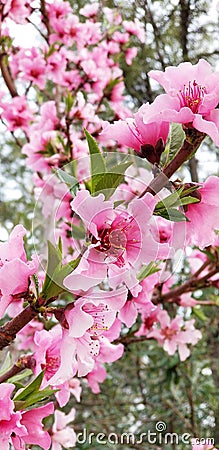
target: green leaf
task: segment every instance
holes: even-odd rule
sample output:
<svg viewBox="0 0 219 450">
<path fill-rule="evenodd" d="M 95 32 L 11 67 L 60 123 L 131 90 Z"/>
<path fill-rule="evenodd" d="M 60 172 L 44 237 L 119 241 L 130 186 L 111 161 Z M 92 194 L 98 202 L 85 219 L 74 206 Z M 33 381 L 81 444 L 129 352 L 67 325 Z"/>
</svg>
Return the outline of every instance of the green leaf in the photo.
<svg viewBox="0 0 219 450">
<path fill-rule="evenodd" d="M 104 158 L 95 140 L 89 133 L 85 128 L 84 130 L 88 144 L 90 155 L 91 178 L 91 194 L 95 193 L 95 186 L 98 182 L 100 180 L 100 176 L 102 176 L 106 171 L 106 167 Z"/>
<path fill-rule="evenodd" d="M 48 259 L 47 264 L 46 275 L 41 294 L 42 294 L 44 298 L 48 299 L 49 291 L 53 278 L 55 270 L 57 270 L 57 267 L 61 269 L 62 255 L 59 249 L 56 249 L 53 244 L 49 241 L 47 242 L 48 246 Z"/>
<path fill-rule="evenodd" d="M 72 272 L 76 268 L 80 261 L 80 256 L 74 260 L 63 266 L 62 263 L 62 257 L 59 244 L 59 249 L 56 249 L 51 242 L 48 241 L 48 261 L 45 280 L 42 289 L 41 296 L 46 300 L 53 297 L 57 296 L 61 293 L 68 290 L 63 286 L 63 282 L 64 278 Z"/>
<path fill-rule="evenodd" d="M 63 182 L 69 187 L 70 191 L 73 196 L 75 195 L 79 187 L 79 183 L 77 179 L 72 175 L 61 169 L 58 169 L 56 172 L 57 175 L 62 182 Z"/>
<path fill-rule="evenodd" d="M 33 281 L 35 286 L 37 298 L 39 295 L 39 283 L 38 278 L 36 274 L 34 274 L 32 275 L 32 279 Z"/>
<path fill-rule="evenodd" d="M 188 195 L 187 197 L 182 194 L 184 194 L 182 188 L 180 188 L 180 189 L 173 193 L 168 196 L 161 201 L 158 202 L 155 208 L 155 213 L 163 210 L 164 209 L 168 210 L 170 208 L 186 205 L 199 202 L 199 199 L 196 198 Z"/>
<path fill-rule="evenodd" d="M 185 189 L 183 186 L 183 190 L 181 194 L 180 195 L 181 198 L 189 195 L 193 192 L 197 191 L 197 190 L 199 187 L 199 185 L 195 185 L 191 186 Z"/>
<path fill-rule="evenodd" d="M 187 197 L 184 197 L 180 199 L 180 203 L 181 201 L 180 205 L 186 205 L 194 203 L 197 203 L 201 201 L 197 198 L 190 196 Z"/>
<path fill-rule="evenodd" d="M 25 409 L 41 401 L 43 401 L 54 395 L 58 390 L 59 389 L 53 390 L 49 388 L 46 388 L 42 390 L 37 392 L 33 392 L 25 401 L 23 407 L 22 405 L 21 409 L 25 408 Z"/>
<path fill-rule="evenodd" d="M 86 129 L 84 130 L 88 144 L 89 150 L 91 156 L 93 155 L 97 157 L 92 161 L 92 157 L 91 160 L 91 173 L 92 175 L 105 173 L 106 170 L 105 161 L 96 141 L 95 140 Z"/>
<path fill-rule="evenodd" d="M 72 186 L 77 183 L 78 185 L 78 180 L 76 178 L 65 171 L 61 169 L 58 169 L 56 172 L 56 173 L 60 180 L 68 185 Z"/>
<path fill-rule="evenodd" d="M 76 224 L 72 224 L 71 226 L 72 236 L 74 239 L 79 240 L 80 240 L 85 238 L 85 231 L 83 227 L 81 225 L 80 227 L 75 225 Z"/>
<path fill-rule="evenodd" d="M 61 244 L 57 250 L 52 243 L 48 241 L 48 261 L 46 275 L 41 294 L 46 301 L 50 298 L 57 296 L 61 293 L 68 290 L 63 286 L 63 279 L 68 275 L 76 268 L 80 261 L 80 256 L 74 260 L 63 266 L 62 263 Z"/>
<path fill-rule="evenodd" d="M 164 153 L 166 157 L 166 160 L 165 165 L 169 164 L 176 155 L 182 146 L 186 136 L 181 124 L 173 123 L 171 123 L 170 133 L 168 139 L 167 145 Z"/>
<path fill-rule="evenodd" d="M 16 375 L 13 376 L 6 381 L 12 383 L 18 384 L 17 383 L 17 382 L 23 379 L 32 375 L 33 375 L 33 373 L 31 369 L 26 369 Z"/>
<path fill-rule="evenodd" d="M 79 257 L 74 260 L 63 266 L 60 269 L 59 265 L 56 270 L 55 270 L 53 274 L 53 278 L 50 283 L 49 288 L 47 292 L 47 296 L 44 298 L 48 299 L 56 296 L 66 291 L 68 292 L 68 289 L 63 285 L 63 281 L 78 265 L 80 261 L 81 257 Z"/>
<path fill-rule="evenodd" d="M 121 83 L 122 79 L 121 77 L 117 77 L 114 79 L 110 80 L 107 86 L 105 87 L 104 92 L 105 96 L 109 95 L 114 87 L 118 84 Z"/>
<path fill-rule="evenodd" d="M 163 209 L 167 209 L 174 206 L 179 206 L 180 204 L 180 195 L 183 191 L 183 188 L 180 188 L 180 189 L 171 194 L 160 201 L 156 204 L 155 211 L 161 210 Z"/>
<path fill-rule="evenodd" d="M 1 376 L 7 372 L 8 372 L 8 371 L 12 366 L 12 357 L 10 352 L 8 352 L 1 367 L 0 372 L 0 376 Z"/>
<path fill-rule="evenodd" d="M 175 222 L 188 221 L 187 217 L 181 212 L 178 210 L 174 208 L 170 208 L 167 210 L 164 209 L 159 211 L 156 215 L 158 215 L 168 220 Z"/>
<path fill-rule="evenodd" d="M 137 278 L 139 281 L 140 282 L 146 278 L 147 277 L 161 270 L 159 267 L 159 263 L 152 262 L 147 265 L 148 266 L 143 266 L 143 267 L 140 272 L 137 276 Z"/>
<path fill-rule="evenodd" d="M 21 401 L 25 400 L 34 392 L 35 392 L 39 391 L 44 375 L 44 371 L 43 371 L 28 385 L 18 394 L 14 397 L 14 401 Z"/>
<path fill-rule="evenodd" d="M 61 256 L 62 254 L 62 249 L 63 251 L 62 246 L 62 241 L 61 237 L 59 237 L 58 244 L 58 249 L 60 253 Z"/>
<path fill-rule="evenodd" d="M 15 411 L 22 410 L 26 409 L 25 408 L 25 401 L 14 401 L 15 409 Z"/>
<path fill-rule="evenodd" d="M 154 211 L 154 215 L 158 215 L 165 218 L 165 219 L 170 220 L 175 222 L 178 221 L 188 221 L 187 217 L 180 211 L 176 209 L 177 207 L 186 205 L 199 202 L 200 201 L 196 198 L 188 195 L 187 197 L 186 197 L 182 187 L 162 200 L 158 202 L 156 206 Z"/>
<path fill-rule="evenodd" d="M 192 311 L 196 317 L 203 321 L 204 321 L 208 320 L 207 316 L 204 314 L 203 310 L 199 307 L 194 307 L 193 306 Z"/>
<path fill-rule="evenodd" d="M 66 97 L 65 96 L 66 111 L 68 115 L 74 103 L 74 100 L 71 93 L 68 91 Z"/>
<path fill-rule="evenodd" d="M 111 196 L 115 190 L 121 183 L 124 179 L 124 174 L 126 170 L 132 163 L 133 162 L 127 162 L 125 163 L 119 164 L 119 165 L 110 169 L 110 172 L 105 173 L 105 174 L 100 176 L 99 179 L 95 180 L 95 183 L 94 188 L 95 192 L 101 192 L 104 190 L 108 192 L 104 192 L 104 194 L 107 201 Z"/>
</svg>

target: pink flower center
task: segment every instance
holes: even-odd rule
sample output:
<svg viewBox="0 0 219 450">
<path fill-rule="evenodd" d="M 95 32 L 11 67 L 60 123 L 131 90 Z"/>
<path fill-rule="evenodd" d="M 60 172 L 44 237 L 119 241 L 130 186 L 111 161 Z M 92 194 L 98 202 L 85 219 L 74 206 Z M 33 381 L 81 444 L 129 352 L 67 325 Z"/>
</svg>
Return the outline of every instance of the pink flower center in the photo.
<svg viewBox="0 0 219 450">
<path fill-rule="evenodd" d="M 184 89 L 180 91 L 179 96 L 178 94 L 181 103 L 181 107 L 189 107 L 192 111 L 193 113 L 197 113 L 199 108 L 200 103 L 201 104 L 206 93 L 206 88 L 196 83 L 195 79 L 193 82 L 190 82 L 186 85 L 184 85 Z"/>
<path fill-rule="evenodd" d="M 83 309 L 84 311 L 92 316 L 94 320 L 93 324 L 88 331 L 89 332 L 93 335 L 97 336 L 99 331 L 103 332 L 108 330 L 108 327 L 105 322 L 105 314 L 108 310 L 109 312 L 109 307 L 107 305 L 101 304 L 97 306 L 96 306 L 91 303 L 89 303 L 85 305 L 84 304 Z"/>
<path fill-rule="evenodd" d="M 47 380 L 51 378 L 57 371 L 60 365 L 60 356 L 50 356 L 48 350 L 46 353 L 46 363 L 41 365 L 42 370 L 46 369 L 45 370 L 45 376 Z"/>
<path fill-rule="evenodd" d="M 89 238 L 94 245 L 96 250 L 105 253 L 106 257 L 113 258 L 115 263 L 121 267 L 125 264 L 125 260 L 128 258 L 129 262 L 135 260 L 138 255 L 141 248 L 141 232 L 139 227 L 135 219 L 131 216 L 123 212 L 123 213 L 118 215 L 108 227 L 99 228 L 97 238 L 90 234 Z"/>
<path fill-rule="evenodd" d="M 119 229 L 115 230 L 112 230 L 109 235 L 109 241 L 112 247 L 116 250 L 116 249 L 120 249 L 124 250 L 126 247 L 127 239 L 124 231 Z"/>
<path fill-rule="evenodd" d="M 168 327 L 166 327 L 161 330 L 161 334 L 167 339 L 171 340 L 172 339 L 175 334 L 176 336 L 176 330 L 172 329 Z"/>
<path fill-rule="evenodd" d="M 156 321 L 155 317 L 151 316 L 150 318 L 150 316 L 144 319 L 144 325 L 147 330 L 150 330 Z"/>
<path fill-rule="evenodd" d="M 127 238 L 124 230 L 122 229 L 116 229 L 108 228 L 110 229 L 105 229 L 100 231 L 99 235 L 100 239 L 100 245 L 96 248 L 100 251 L 103 252 L 110 251 L 111 254 L 116 255 L 118 256 L 122 254 L 126 248 L 127 240 Z"/>
</svg>

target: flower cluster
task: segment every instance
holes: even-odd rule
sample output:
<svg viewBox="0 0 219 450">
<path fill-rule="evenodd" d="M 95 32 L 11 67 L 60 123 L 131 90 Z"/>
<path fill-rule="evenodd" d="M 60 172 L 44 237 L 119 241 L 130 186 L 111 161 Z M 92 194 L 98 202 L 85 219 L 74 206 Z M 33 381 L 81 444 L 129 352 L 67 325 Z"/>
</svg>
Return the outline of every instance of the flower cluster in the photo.
<svg viewBox="0 0 219 450">
<path fill-rule="evenodd" d="M 31 276 L 37 271 L 38 267 L 37 258 L 35 254 L 32 261 L 27 261 L 26 255 L 23 242 L 23 238 L 26 233 L 26 231 L 22 225 L 17 225 L 12 231 L 8 242 L 0 242 L 0 318 L 2 318 L 6 312 L 10 316 L 17 314 L 23 309 L 23 299 L 28 296 L 31 280 Z"/>
<path fill-rule="evenodd" d="M 15 387 L 12 383 L 2 383 L 0 386 L 0 401 L 1 405 L 0 426 L 1 433 L 0 434 L 0 440 L 2 449 L 9 450 L 9 444 L 12 444 L 16 450 L 21 448 L 25 448 L 25 444 L 31 444 L 40 445 L 44 450 L 48 450 L 50 448 L 51 440 L 48 432 L 43 430 L 42 419 L 53 413 L 54 409 L 54 406 L 52 402 L 38 408 L 34 408 L 30 411 L 15 411 L 15 404 L 11 399 L 11 395 Z"/>
</svg>

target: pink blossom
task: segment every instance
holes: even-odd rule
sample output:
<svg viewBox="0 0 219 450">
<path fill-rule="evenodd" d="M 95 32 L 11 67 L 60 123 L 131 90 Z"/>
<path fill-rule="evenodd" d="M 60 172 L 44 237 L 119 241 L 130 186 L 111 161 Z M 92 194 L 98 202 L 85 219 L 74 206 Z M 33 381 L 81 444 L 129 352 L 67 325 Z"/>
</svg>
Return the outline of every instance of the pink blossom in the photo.
<svg viewBox="0 0 219 450">
<path fill-rule="evenodd" d="M 79 20 L 77 16 L 71 13 L 69 16 L 61 18 L 56 18 L 52 19 L 51 23 L 55 32 L 50 35 L 49 40 L 50 44 L 54 44 L 58 41 L 61 42 L 67 46 L 72 46 L 76 42 L 78 46 L 82 45 L 83 31 L 82 33 L 83 24 L 80 24 Z M 62 50 L 61 53 L 62 55 Z"/>
<path fill-rule="evenodd" d="M 123 26 L 127 32 L 128 31 L 131 34 L 136 35 L 140 41 L 140 42 L 144 43 L 145 42 L 145 38 L 146 36 L 143 24 L 136 18 L 135 17 L 134 21 L 130 21 L 124 20 L 123 22 Z"/>
<path fill-rule="evenodd" d="M 119 319 L 126 324 L 127 327 L 131 327 L 135 322 L 139 313 L 145 316 L 145 315 L 149 316 L 151 312 L 155 309 L 155 305 L 151 301 L 151 295 L 153 291 L 155 286 L 159 280 L 159 276 L 158 272 L 151 275 L 144 279 L 140 284 L 142 288 L 137 297 L 132 297 L 129 293 L 129 298 L 125 304 L 120 310 L 118 316 Z"/>
<path fill-rule="evenodd" d="M 171 66 L 166 68 L 164 72 L 156 70 L 149 71 L 149 75 L 163 86 L 167 94 L 158 96 L 153 104 L 155 119 L 164 120 L 171 122 L 183 123 L 192 126 L 201 132 L 208 134 L 217 145 L 219 145 L 219 110 L 216 108 L 219 101 L 219 72 L 213 73 L 210 64 L 202 58 L 198 63 L 194 65 L 189 62 L 182 63 L 175 67 Z M 143 119 L 147 123 L 147 118 Z"/>
<path fill-rule="evenodd" d="M 24 4 L 24 0 L 2 0 L 2 3 L 5 5 L 3 11 L 3 15 L 4 15 L 8 14 L 9 18 L 10 18 L 15 22 L 20 24 L 24 24 L 26 23 L 26 19 L 29 17 L 30 13 L 30 6 L 31 0 L 26 0 Z"/>
<path fill-rule="evenodd" d="M 84 96 L 82 92 L 78 92 L 76 96 L 75 103 L 71 110 L 70 116 L 74 118 L 74 117 L 79 118 L 83 121 L 83 125 L 86 126 L 91 121 L 95 120 L 95 110 L 94 106 L 87 101 L 86 101 Z"/>
<path fill-rule="evenodd" d="M 129 34 L 127 33 L 123 33 L 119 31 L 115 31 L 113 34 L 113 40 L 121 44 L 126 44 L 129 40 Z"/>
<path fill-rule="evenodd" d="M 202 336 L 199 330 L 194 329 L 194 319 L 184 322 L 183 323 L 183 318 L 180 316 L 175 317 L 172 322 L 166 310 L 160 310 L 157 316 L 157 318 L 160 324 L 160 329 L 154 327 L 147 335 L 148 338 L 153 338 L 157 339 L 159 343 L 169 355 L 173 355 L 176 351 L 178 349 L 180 360 L 183 361 L 190 355 L 190 351 L 187 344 L 195 345 Z"/>
<path fill-rule="evenodd" d="M 186 222 L 181 222 L 175 223 L 162 217 L 155 217 L 152 226 L 151 230 L 154 235 L 155 239 L 163 243 L 167 242 L 174 250 L 176 252 L 180 249 L 184 249 L 186 242 Z M 165 202 L 165 195 L 163 198 L 161 193 L 160 195 L 161 197 Z M 179 259 L 181 257 L 179 253 Z"/>
<path fill-rule="evenodd" d="M 67 308 L 65 314 L 69 327 L 69 335 L 75 337 L 81 337 L 87 330 L 94 335 L 99 335 L 108 330 L 115 320 L 117 311 L 119 311 L 126 301 L 127 295 L 127 288 L 121 288 L 117 290 L 108 292 L 106 291 L 96 291 L 88 293 L 76 301 L 73 308 Z"/>
<path fill-rule="evenodd" d="M 219 201 L 218 196 L 219 182 L 219 178 L 215 176 L 210 176 L 203 184 L 198 190 L 201 196 L 201 201 L 196 204 L 192 204 L 188 205 L 188 210 L 186 213 L 186 215 L 190 221 L 187 224 L 187 230 L 189 237 L 189 242 L 197 245 L 202 248 L 205 246 L 213 244 L 216 240 L 216 236 L 213 230 L 219 229 Z"/>
<path fill-rule="evenodd" d="M 0 421 L 10 420 L 14 407 L 14 404 L 10 397 L 14 389 L 14 385 L 10 383 L 1 383 L 0 386 Z"/>
<path fill-rule="evenodd" d="M 113 362 L 121 358 L 123 354 L 124 350 L 124 348 L 122 344 L 118 344 L 116 345 L 111 343 L 106 337 L 107 336 L 101 336 L 100 339 L 100 346 L 99 353 L 97 356 L 96 360 L 101 363 L 108 363 Z"/>
<path fill-rule="evenodd" d="M 218 196 L 219 182 L 219 178 L 215 176 L 209 176 L 205 182 L 196 187 L 201 198 L 200 202 L 188 205 L 188 209 L 186 215 L 189 220 L 186 224 L 186 242 L 192 245 L 196 245 L 203 248 L 209 245 L 213 245 L 216 241 L 217 237 L 215 233 L 215 230 L 219 229 L 219 200 Z M 178 223 L 173 225 L 176 231 L 183 225 Z"/>
<path fill-rule="evenodd" d="M 19 224 L 14 227 L 10 234 L 9 239 L 7 242 L 0 242 L 0 267 L 5 263 L 14 259 L 17 258 L 21 259 L 22 261 L 26 261 L 26 256 L 24 246 L 23 237 L 25 236 L 26 232 L 25 227 L 24 229 L 23 225 Z"/>
<path fill-rule="evenodd" d="M 19 314 L 22 303 L 21 299 L 24 297 L 28 290 L 30 282 L 30 276 L 36 272 L 38 265 L 36 259 L 28 262 L 26 256 L 23 245 L 23 237 L 26 231 L 22 225 L 17 225 L 12 232 L 7 243 L 0 243 L 0 317 L 2 317 L 10 304 L 14 303 L 15 308 L 14 312 Z"/>
<path fill-rule="evenodd" d="M 192 446 L 192 450 L 217 450 L 214 446 L 214 444 L 208 442 L 213 439 L 210 438 L 208 439 L 209 438 L 203 439 L 205 438 L 194 438 L 191 440 Z"/>
<path fill-rule="evenodd" d="M 110 24 L 113 23 L 113 25 L 117 25 L 121 24 L 122 20 L 121 14 L 117 12 L 118 11 L 111 8 L 105 7 L 104 6 L 103 11 L 104 15 Z"/>
<path fill-rule="evenodd" d="M 62 335 L 61 325 L 55 325 L 52 329 L 48 331 L 44 330 L 36 331 L 34 337 L 35 349 L 34 356 L 36 363 L 35 372 L 39 373 L 43 370 L 45 371 L 44 376 L 44 384 L 56 373 L 59 368 L 60 364 L 60 346 Z"/>
<path fill-rule="evenodd" d="M 60 350 L 62 338 L 62 330 L 60 325 L 56 325 L 49 331 L 44 330 L 36 331 L 34 338 L 34 356 L 36 363 L 35 371 L 37 374 L 44 370 L 44 376 L 42 384 L 42 388 L 50 384 L 51 379 L 55 380 L 56 373 L 66 368 L 61 366 L 61 355 Z M 79 402 L 80 398 L 81 389 L 79 380 L 67 376 L 63 381 L 51 384 L 59 391 L 54 394 L 60 406 L 63 407 L 68 401 L 72 393 Z M 73 367 L 72 372 L 73 374 Z"/>
<path fill-rule="evenodd" d="M 55 0 L 51 3 L 47 2 L 47 5 L 46 5 L 49 16 L 49 17 L 52 21 L 55 17 L 55 19 L 59 19 L 65 17 L 68 13 L 72 13 L 72 9 L 69 2 L 67 1 L 63 2 L 59 0 Z"/>
<path fill-rule="evenodd" d="M 62 450 L 63 446 L 65 448 L 69 448 L 75 446 L 76 440 L 76 434 L 72 428 L 67 425 L 73 421 L 74 421 L 75 415 L 75 410 L 73 407 L 70 412 L 67 414 L 58 410 L 56 410 L 54 415 L 55 419 L 52 429 L 52 435 L 51 437 L 52 441 L 52 445 L 51 450 Z"/>
<path fill-rule="evenodd" d="M 63 329 L 60 347 L 61 364 L 58 370 L 50 380 L 50 384 L 57 385 L 71 379 L 78 371 L 78 376 L 84 376 L 93 370 L 96 358 L 100 352 L 101 362 L 107 362 L 102 360 L 104 354 L 107 353 L 109 361 L 114 360 L 121 356 L 123 346 L 111 346 L 109 352 L 106 350 L 109 343 L 108 338 L 105 338 L 104 333 L 109 329 L 115 320 L 117 312 L 125 302 L 127 297 L 127 289 L 121 288 L 116 291 L 95 291 L 88 293 L 76 301 L 73 306 L 71 304 L 66 308 L 65 315 L 67 321 L 68 327 Z"/>
<path fill-rule="evenodd" d="M 82 388 L 80 385 L 80 382 L 78 378 L 74 377 L 65 382 L 60 385 L 55 386 L 58 390 L 55 394 L 55 396 L 58 402 L 60 407 L 61 407 L 65 406 L 68 402 L 70 398 L 70 395 L 73 395 L 77 401 L 78 402 L 80 402 L 80 399 Z"/>
<path fill-rule="evenodd" d="M 7 121 L 9 131 L 14 131 L 21 128 L 28 134 L 29 130 L 29 126 L 32 119 L 33 121 L 33 115 L 30 109 L 24 96 L 18 97 L 13 97 L 10 103 L 1 103 L 1 107 L 3 108 L 3 113 L 2 111 L 1 117 Z"/>
<path fill-rule="evenodd" d="M 19 350 L 30 350 L 34 351 L 35 346 L 34 341 L 34 336 L 36 331 L 39 331 L 43 329 L 43 323 L 39 321 L 35 320 L 33 320 L 29 323 L 19 331 L 17 335 L 16 346 Z"/>
<path fill-rule="evenodd" d="M 34 408 L 28 411 L 22 412 L 22 416 L 21 423 L 26 429 L 28 434 L 21 437 L 25 444 L 38 445 L 45 450 L 49 450 L 51 443 L 51 438 L 48 432 L 43 429 L 42 420 L 47 417 L 54 412 L 54 406 L 52 402 L 51 402 L 43 406 L 37 407 L 39 408 Z M 15 450 L 19 450 L 20 448 L 19 438 L 15 437 L 17 438 L 12 438 L 13 443 Z"/>
<path fill-rule="evenodd" d="M 86 17 L 91 17 L 96 15 L 98 11 L 99 7 L 99 3 L 97 2 L 95 2 L 90 5 L 85 5 L 85 7 L 81 8 L 79 12 L 80 12 L 80 14 Z"/>
<path fill-rule="evenodd" d="M 31 167 L 35 171 L 42 171 L 46 169 L 48 171 L 51 166 L 57 165 L 57 163 L 60 159 L 62 155 L 58 154 L 59 147 L 57 148 L 58 143 L 57 140 L 57 132 L 55 131 L 58 121 L 56 110 L 55 101 L 50 101 L 45 103 L 41 107 L 39 116 L 35 118 L 35 122 L 29 127 L 29 133 L 30 139 L 28 143 L 23 146 L 22 151 L 23 154 L 27 155 L 27 165 Z M 49 144 L 55 148 L 54 155 L 57 161 L 51 161 L 51 158 L 47 157 L 48 153 L 47 147 Z"/>
<path fill-rule="evenodd" d="M 27 435 L 27 430 L 25 426 L 21 424 L 22 415 L 21 412 L 14 412 L 14 403 L 10 397 L 15 387 L 12 383 L 2 383 L 0 386 L 0 442 L 2 450 L 9 450 L 9 445 L 11 442 L 10 438 L 13 432 L 14 437 L 16 435 L 18 440 L 23 436 Z M 16 446 L 14 450 L 17 450 Z"/>
<path fill-rule="evenodd" d="M 66 67 L 67 63 L 67 58 L 65 53 L 61 48 L 59 52 L 53 52 L 47 59 L 47 70 L 48 78 L 50 79 L 55 83 L 62 85 L 66 85 L 66 81 L 64 80 Z"/>
<path fill-rule="evenodd" d="M 132 63 L 132 61 L 136 56 L 138 51 L 137 47 L 132 47 L 128 49 L 125 54 L 126 63 L 129 65 L 133 64 Z"/>
<path fill-rule="evenodd" d="M 83 45 L 94 45 L 98 43 L 101 39 L 102 38 L 101 25 L 100 23 L 93 23 L 92 21 L 88 20 L 86 22 L 82 24 L 81 31 L 81 40 L 82 38 Z"/>
<path fill-rule="evenodd" d="M 62 384 L 74 377 L 77 372 L 79 377 L 87 375 L 91 371 L 93 370 L 94 364 L 94 358 L 99 352 L 99 342 L 98 337 L 92 338 L 90 334 L 86 332 L 83 337 L 77 338 L 70 336 L 67 329 L 63 329 L 62 341 L 60 346 L 61 364 L 59 369 L 56 373 L 50 380 L 50 385 L 55 386 Z"/>
<path fill-rule="evenodd" d="M 103 130 L 101 134 L 101 141 L 104 138 L 117 140 L 119 144 L 128 146 L 134 149 L 140 157 L 145 157 L 153 164 L 159 161 L 166 142 L 169 131 L 169 124 L 164 121 L 150 121 L 149 123 L 145 124 L 143 120 L 143 116 L 147 114 L 148 121 L 150 116 L 150 105 L 148 104 L 142 106 L 134 116 L 134 118 L 128 118 L 125 120 L 120 120 L 111 125 L 107 122 L 103 122 Z"/>
<path fill-rule="evenodd" d="M 87 376 L 87 380 L 90 387 L 93 393 L 97 394 L 101 392 L 100 391 L 99 383 L 102 383 L 105 379 L 107 375 L 106 369 L 101 365 L 98 363 L 97 362 L 94 368 Z"/>
<path fill-rule="evenodd" d="M 155 325 L 158 321 L 158 316 L 161 309 L 160 305 L 157 307 L 154 306 L 154 309 L 149 308 L 149 311 L 148 311 L 144 309 L 142 313 L 142 323 L 139 329 L 135 334 L 135 336 L 148 336 L 149 332 L 153 329 L 154 323 Z"/>
<path fill-rule="evenodd" d="M 40 89 L 44 89 L 46 81 L 46 63 L 44 58 L 35 47 L 34 47 L 27 50 L 23 51 L 19 58 L 19 68 L 22 73 L 20 77 L 24 80 L 31 81 L 32 83 L 37 85 Z"/>
<path fill-rule="evenodd" d="M 196 300 L 191 297 L 191 293 L 185 293 L 180 296 L 180 305 L 184 307 L 193 307 L 198 304 L 197 300 Z"/>
<path fill-rule="evenodd" d="M 109 285 L 114 289 L 120 284 L 124 282 L 134 295 L 136 296 L 141 289 L 136 278 L 136 274 L 140 269 L 142 263 L 146 264 L 158 258 L 165 258 L 169 253 L 169 248 L 168 244 L 158 244 L 154 239 L 150 231 L 150 221 L 156 201 L 151 194 L 147 194 L 141 199 L 134 199 L 129 205 L 127 211 L 120 207 L 113 209 L 113 201 L 105 201 L 103 193 L 93 198 L 88 191 L 79 191 L 71 204 L 73 209 L 82 220 L 87 230 L 87 234 L 90 244 L 82 257 L 78 266 L 64 281 L 64 285 L 69 289 L 76 292 L 81 289 L 87 290 L 104 280 L 108 276 Z"/>
<path fill-rule="evenodd" d="M 2 450 L 9 450 L 9 444 L 13 444 L 13 448 L 16 450 L 24 449 L 25 444 L 31 444 L 38 445 L 45 450 L 49 449 L 51 443 L 51 439 L 49 433 L 43 429 L 42 419 L 52 414 L 54 410 L 54 406 L 52 402 L 38 408 L 34 408 L 29 411 L 22 411 L 14 412 L 14 403 L 10 397 L 14 389 L 14 385 L 10 383 L 1 383 L 0 388 L 0 442 Z"/>
</svg>

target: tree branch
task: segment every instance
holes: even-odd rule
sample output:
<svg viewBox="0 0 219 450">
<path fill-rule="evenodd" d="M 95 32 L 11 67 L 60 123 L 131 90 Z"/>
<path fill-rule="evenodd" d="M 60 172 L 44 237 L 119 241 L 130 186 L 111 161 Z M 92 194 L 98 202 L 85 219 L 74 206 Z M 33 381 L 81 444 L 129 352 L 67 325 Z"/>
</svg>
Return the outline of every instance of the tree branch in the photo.
<svg viewBox="0 0 219 450">
<path fill-rule="evenodd" d="M 199 180 L 197 167 L 198 163 L 198 160 L 194 157 L 192 157 L 189 161 L 189 171 L 190 169 L 191 180 L 194 182 L 198 182 Z"/>
<path fill-rule="evenodd" d="M 9 69 L 4 60 L 6 55 L 7 54 L 3 53 L 1 54 L 0 55 L 0 66 L 2 74 L 2 76 L 9 91 L 12 97 L 18 96 L 17 90 L 13 79 L 10 74 Z"/>
<path fill-rule="evenodd" d="M 0 383 L 4 383 L 6 381 L 10 378 L 16 375 L 25 369 L 29 369 L 33 370 L 36 364 L 36 361 L 34 357 L 33 359 L 33 355 L 22 355 L 18 360 L 8 371 L 1 376 L 0 377 Z"/>
<path fill-rule="evenodd" d="M 0 350 L 10 345 L 15 338 L 17 333 L 34 318 L 40 313 L 42 312 L 42 306 L 44 309 L 44 299 L 40 298 L 34 303 L 32 298 L 30 298 L 31 304 L 23 310 L 16 316 L 11 320 L 4 325 L 5 326 L 0 327 Z M 53 297 L 47 301 L 47 304 L 57 299 L 57 297 Z"/>
<path fill-rule="evenodd" d="M 143 197 L 147 192 L 152 193 L 150 194 L 155 195 L 163 188 L 168 184 L 168 179 L 180 168 L 182 164 L 192 156 L 198 148 L 206 135 L 193 128 L 189 128 L 185 130 L 186 134 L 186 138 L 181 149 L 180 149 L 176 155 L 164 169 L 160 172 L 156 178 L 154 178 L 147 188 L 142 192 L 139 198 Z"/>
<path fill-rule="evenodd" d="M 38 314 L 38 311 L 36 310 L 30 305 L 23 310 L 16 316 L 11 320 L 4 325 L 5 326 L 0 327 L 0 350 L 9 345 L 15 338 L 17 333 Z"/>
<path fill-rule="evenodd" d="M 41 6 L 40 5 L 40 10 L 42 14 L 42 21 L 44 24 L 47 30 L 48 36 L 49 37 L 52 32 L 52 30 L 49 20 L 45 5 L 45 0 L 41 0 L 40 4 Z M 46 38 L 45 35 L 44 38 Z"/>
<path fill-rule="evenodd" d="M 175 288 L 164 294 L 161 294 L 160 299 L 161 302 L 172 301 L 171 299 L 179 297 L 184 293 L 191 292 L 200 288 L 204 287 L 209 286 L 209 279 L 215 275 L 219 272 L 219 267 L 216 263 L 216 267 L 209 272 L 207 274 L 200 278 L 196 278 L 195 274 L 188 280 L 182 285 Z"/>
</svg>

